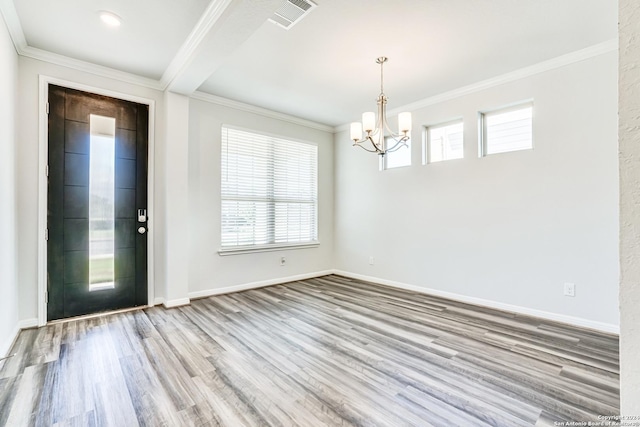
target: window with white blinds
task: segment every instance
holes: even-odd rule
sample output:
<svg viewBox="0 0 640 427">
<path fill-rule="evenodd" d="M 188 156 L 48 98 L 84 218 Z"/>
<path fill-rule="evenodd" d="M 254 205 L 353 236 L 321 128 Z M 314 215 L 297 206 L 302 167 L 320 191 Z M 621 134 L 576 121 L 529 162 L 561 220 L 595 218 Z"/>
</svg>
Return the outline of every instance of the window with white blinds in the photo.
<svg viewBox="0 0 640 427">
<path fill-rule="evenodd" d="M 532 126 L 533 112 L 533 106 L 530 102 L 514 107 L 482 114 L 483 144 L 483 155 L 487 155 L 529 149 L 533 148 Z"/>
<path fill-rule="evenodd" d="M 221 176 L 221 252 L 228 250 L 266 248 L 317 243 L 317 146 L 309 144 L 222 126 Z"/>
</svg>

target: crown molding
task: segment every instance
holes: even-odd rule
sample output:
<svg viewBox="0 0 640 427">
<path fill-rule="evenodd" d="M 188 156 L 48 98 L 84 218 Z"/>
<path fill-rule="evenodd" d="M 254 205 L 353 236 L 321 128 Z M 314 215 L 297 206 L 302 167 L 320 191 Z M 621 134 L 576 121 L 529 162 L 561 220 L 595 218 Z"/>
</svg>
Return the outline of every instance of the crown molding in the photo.
<svg viewBox="0 0 640 427">
<path fill-rule="evenodd" d="M 174 57 L 162 76 L 159 83 L 164 91 L 169 85 L 189 63 L 199 45 L 200 45 L 213 26 L 220 18 L 224 12 L 233 0 L 227 0 L 223 1 L 212 1 Z"/>
<path fill-rule="evenodd" d="M 388 116 L 393 116 L 404 111 L 413 111 L 433 105 L 451 100 L 477 92 L 508 83 L 529 77 L 579 62 L 618 50 L 618 39 L 612 39 L 607 41 L 545 61 L 507 73 L 488 79 L 484 80 L 446 92 L 411 103 L 388 111 Z M 349 130 L 349 123 L 334 127 L 334 132 L 340 132 Z"/>
<path fill-rule="evenodd" d="M 406 105 L 400 108 L 390 110 L 390 114 L 397 114 L 403 111 L 412 111 L 490 88 L 522 79 L 556 69 L 579 62 L 604 54 L 618 50 L 618 39 L 612 39 L 605 42 L 598 44 L 545 61 L 507 73 L 469 85 Z"/>
<path fill-rule="evenodd" d="M 21 50 L 27 46 L 27 42 L 16 10 L 12 0 L 0 0 L 0 13 L 3 17 L 10 35 L 16 50 L 20 55 Z"/>
<path fill-rule="evenodd" d="M 127 83 L 162 91 L 163 89 L 159 81 L 149 78 L 103 66 L 57 54 L 37 48 L 26 46 L 18 52 L 20 55 L 34 59 L 77 70 Z"/>
<path fill-rule="evenodd" d="M 266 117 L 283 121 L 330 133 L 334 133 L 334 127 L 283 113 L 278 112 L 222 97 L 205 93 L 200 91 L 196 91 L 190 96 L 191 98 L 218 105 L 227 107 L 242 111 L 260 115 Z"/>
</svg>

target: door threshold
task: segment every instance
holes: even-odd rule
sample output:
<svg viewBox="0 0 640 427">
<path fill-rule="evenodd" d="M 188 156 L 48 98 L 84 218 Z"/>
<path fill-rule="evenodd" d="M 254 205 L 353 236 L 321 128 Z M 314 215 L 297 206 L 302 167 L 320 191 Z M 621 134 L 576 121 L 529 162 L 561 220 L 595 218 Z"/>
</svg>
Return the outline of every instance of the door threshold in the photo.
<svg viewBox="0 0 640 427">
<path fill-rule="evenodd" d="M 119 309 L 115 310 L 83 315 L 48 321 L 45 325 L 52 325 L 74 321 L 85 320 L 102 317 L 129 312 L 146 309 L 154 306 L 150 305 L 141 305 L 141 306 Z"/>
</svg>

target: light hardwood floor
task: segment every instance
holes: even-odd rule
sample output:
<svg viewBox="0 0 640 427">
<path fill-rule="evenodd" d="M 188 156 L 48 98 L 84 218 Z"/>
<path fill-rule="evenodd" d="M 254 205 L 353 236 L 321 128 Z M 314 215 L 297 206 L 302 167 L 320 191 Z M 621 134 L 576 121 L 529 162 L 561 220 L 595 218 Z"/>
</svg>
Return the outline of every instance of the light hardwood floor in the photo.
<svg viewBox="0 0 640 427">
<path fill-rule="evenodd" d="M 334 276 L 325 277 L 199 300 L 186 307 L 168 310 L 158 307 L 89 319 L 72 321 L 21 332 L 12 350 L 18 355 L 0 363 L 0 425 L 75 426 L 352 426 L 513 426 L 554 425 L 554 421 L 585 421 L 619 413 L 618 337 L 554 323 Z"/>
</svg>

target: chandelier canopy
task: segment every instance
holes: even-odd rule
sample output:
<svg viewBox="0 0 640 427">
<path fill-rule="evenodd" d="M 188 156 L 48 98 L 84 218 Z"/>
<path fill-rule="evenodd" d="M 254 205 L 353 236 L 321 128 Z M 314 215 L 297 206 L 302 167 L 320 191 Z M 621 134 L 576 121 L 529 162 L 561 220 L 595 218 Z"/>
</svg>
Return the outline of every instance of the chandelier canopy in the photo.
<svg viewBox="0 0 640 427">
<path fill-rule="evenodd" d="M 366 112 L 362 114 L 362 122 L 355 122 L 350 124 L 350 137 L 354 142 L 353 146 L 358 146 L 367 151 L 379 154 L 381 156 L 407 146 L 406 142 L 410 139 L 411 123 L 411 112 L 403 112 L 398 114 L 398 132 L 394 133 L 390 128 L 386 114 L 387 97 L 384 93 L 383 67 L 384 63 L 388 61 L 388 57 L 379 57 L 376 61 L 380 66 L 380 93 L 377 99 L 377 117 L 375 112 Z"/>
</svg>

